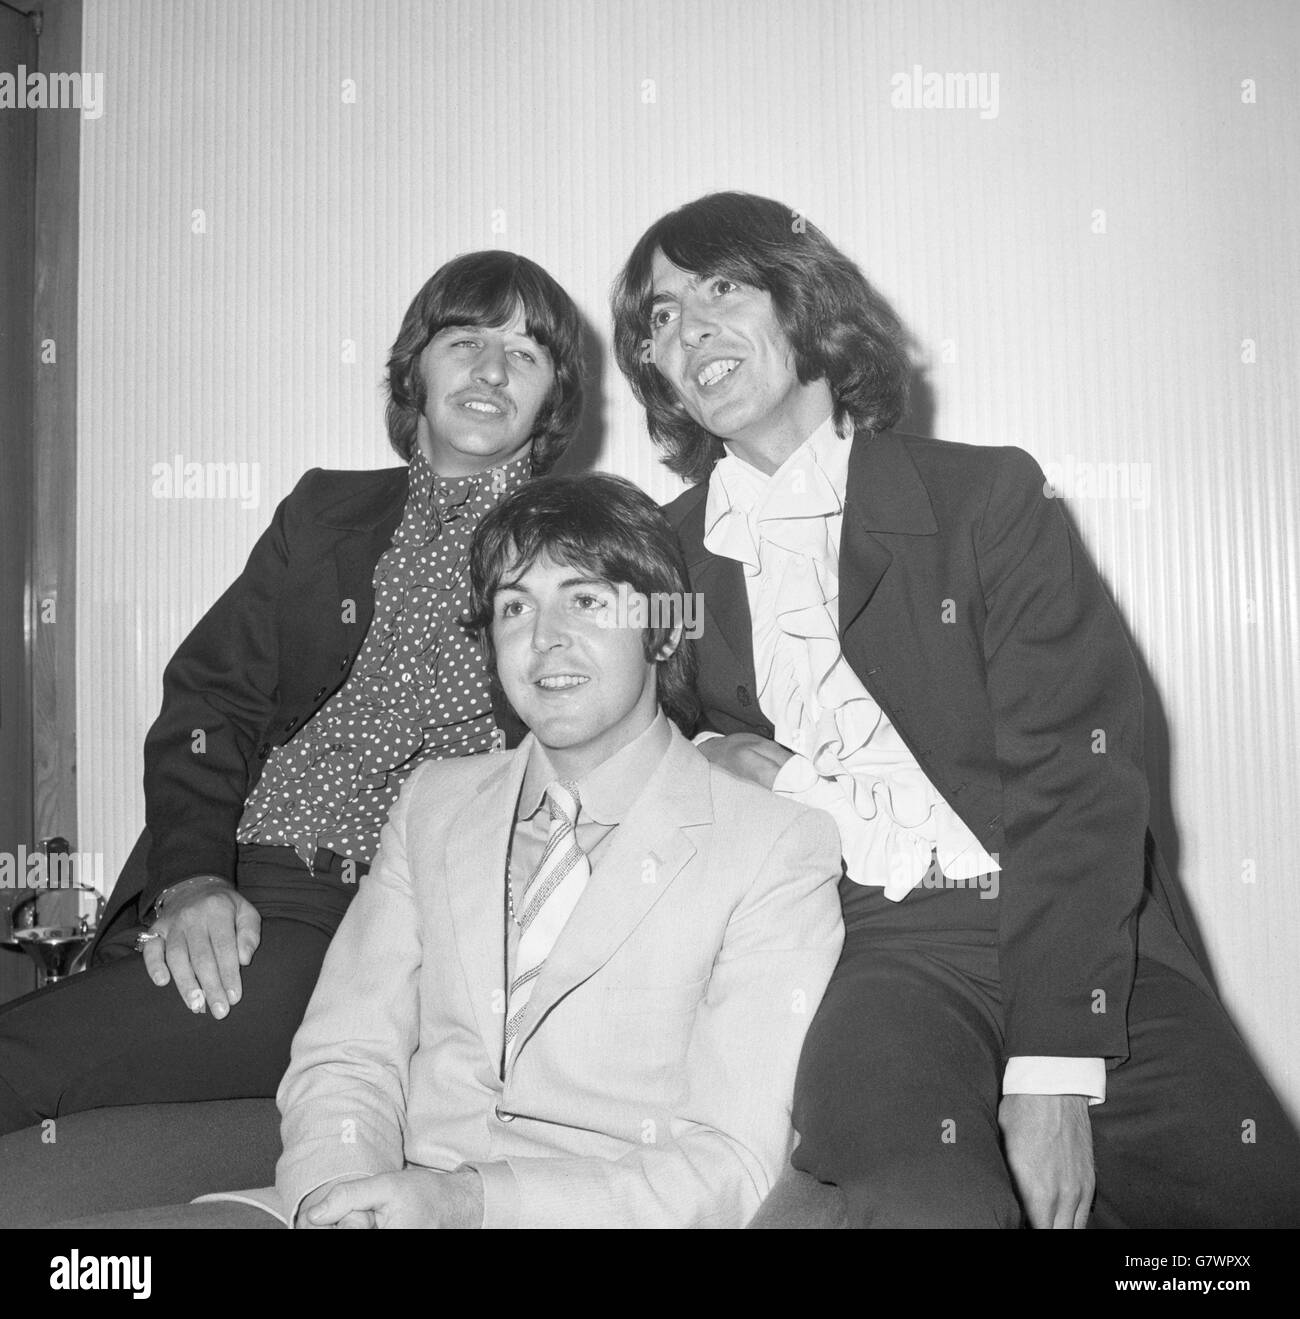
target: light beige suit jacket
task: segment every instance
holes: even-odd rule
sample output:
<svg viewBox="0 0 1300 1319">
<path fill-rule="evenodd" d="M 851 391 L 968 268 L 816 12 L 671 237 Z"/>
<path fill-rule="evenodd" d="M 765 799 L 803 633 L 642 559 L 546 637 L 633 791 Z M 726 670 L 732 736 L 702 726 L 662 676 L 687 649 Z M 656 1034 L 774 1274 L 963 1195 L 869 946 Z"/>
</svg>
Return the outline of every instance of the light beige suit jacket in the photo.
<svg viewBox="0 0 1300 1319">
<path fill-rule="evenodd" d="M 408 1163 L 445 1170 L 474 1165 L 485 1179 L 486 1226 L 744 1226 L 786 1163 L 790 1142 L 790 1104 L 799 1049 L 840 951 L 839 840 L 830 817 L 783 800 L 712 767 L 674 728 L 670 748 L 608 845 L 536 983 L 519 1042 L 502 1077 L 505 1000 L 504 877 L 516 806 L 532 738 L 514 752 L 427 763 L 412 775 L 382 834 L 379 855 L 333 941 L 279 1092 L 284 1150 L 276 1173 L 279 1198 L 290 1218 L 305 1195 L 331 1179 L 396 1171 Z"/>
</svg>

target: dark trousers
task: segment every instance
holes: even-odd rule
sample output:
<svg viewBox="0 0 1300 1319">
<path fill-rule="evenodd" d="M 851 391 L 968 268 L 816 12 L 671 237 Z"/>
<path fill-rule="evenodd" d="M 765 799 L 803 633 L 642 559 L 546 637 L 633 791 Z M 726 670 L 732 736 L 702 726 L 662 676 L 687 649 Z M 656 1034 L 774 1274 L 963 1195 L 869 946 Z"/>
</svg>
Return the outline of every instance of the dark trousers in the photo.
<svg viewBox="0 0 1300 1319">
<path fill-rule="evenodd" d="M 333 932 L 356 886 L 331 894 L 340 867 L 309 873 L 288 848 L 241 848 L 239 887 L 263 915 L 260 944 L 249 966 L 241 969 L 242 997 L 224 1020 L 190 1012 L 172 984 L 156 987 L 133 952 L 0 1007 L 0 1135 L 48 1118 L 113 1105 L 273 1096 L 288 1062 L 291 1039 L 304 1014 Z M 117 938 L 130 940 L 129 929 Z"/>
<path fill-rule="evenodd" d="M 916 889 L 899 905 L 885 900 L 879 889 L 842 885 L 846 930 L 844 952 L 805 1043 L 796 1086 L 794 1121 L 800 1136 L 794 1166 L 845 1191 L 851 1226 L 1012 1227 L 1021 1225 L 1021 1211 L 1002 1152 L 997 1117 L 1004 1063 L 997 953 L 997 903 L 973 889 Z M 1107 1072 L 1106 1102 L 1090 1109 L 1097 1187 L 1092 1223 L 1097 1227 L 1300 1226 L 1300 1139 L 1223 1009 L 1159 909 L 1151 906 L 1140 919 L 1137 977 L 1128 1011 L 1130 1059 Z"/>
</svg>

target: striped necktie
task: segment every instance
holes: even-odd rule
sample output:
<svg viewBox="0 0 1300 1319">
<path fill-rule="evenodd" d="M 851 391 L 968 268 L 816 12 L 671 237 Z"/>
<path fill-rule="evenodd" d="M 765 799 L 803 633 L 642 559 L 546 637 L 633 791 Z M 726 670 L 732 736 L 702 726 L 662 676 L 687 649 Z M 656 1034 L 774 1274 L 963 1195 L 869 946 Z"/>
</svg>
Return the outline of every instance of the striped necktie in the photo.
<svg viewBox="0 0 1300 1319">
<path fill-rule="evenodd" d="M 588 859 L 577 843 L 575 828 L 581 802 L 575 782 L 558 780 L 548 786 L 545 794 L 550 816 L 548 839 L 542 858 L 524 890 L 516 918 L 521 930 L 516 955 L 516 973 L 510 986 L 505 1034 L 506 1062 L 510 1060 L 531 993 L 545 961 L 586 886 L 591 873 Z"/>
</svg>

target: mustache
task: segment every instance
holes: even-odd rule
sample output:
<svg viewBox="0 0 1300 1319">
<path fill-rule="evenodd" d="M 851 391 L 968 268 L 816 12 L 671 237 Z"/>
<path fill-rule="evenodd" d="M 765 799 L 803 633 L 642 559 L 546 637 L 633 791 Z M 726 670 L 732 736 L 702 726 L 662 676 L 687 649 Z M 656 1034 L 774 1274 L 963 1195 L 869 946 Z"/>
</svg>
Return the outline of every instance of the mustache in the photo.
<svg viewBox="0 0 1300 1319">
<path fill-rule="evenodd" d="M 469 401 L 485 401 L 491 403 L 506 413 L 514 410 L 513 400 L 508 395 L 487 387 L 474 387 L 458 391 L 451 396 L 451 401 L 457 404 Z"/>
</svg>

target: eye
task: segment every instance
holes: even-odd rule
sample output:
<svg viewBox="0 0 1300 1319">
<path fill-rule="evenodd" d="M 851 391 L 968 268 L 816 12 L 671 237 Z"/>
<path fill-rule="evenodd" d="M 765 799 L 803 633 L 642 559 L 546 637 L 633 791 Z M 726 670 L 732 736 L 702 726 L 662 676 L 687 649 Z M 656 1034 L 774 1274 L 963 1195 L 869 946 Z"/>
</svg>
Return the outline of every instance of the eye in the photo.
<svg viewBox="0 0 1300 1319">
<path fill-rule="evenodd" d="M 451 346 L 454 348 L 469 347 L 474 348 L 478 347 L 478 341 L 471 338 L 463 338 L 452 341 Z"/>
<path fill-rule="evenodd" d="M 724 277 L 716 277 L 710 282 L 714 293 L 720 296 L 738 290 L 739 286 L 737 283 Z"/>
<path fill-rule="evenodd" d="M 580 609 L 587 612 L 603 609 L 607 602 L 603 596 L 590 592 L 581 592 L 574 595 L 574 600 Z"/>
<path fill-rule="evenodd" d="M 511 598 L 499 603 L 497 610 L 498 618 L 512 618 L 521 615 L 524 611 L 524 602 L 518 598 Z"/>
<path fill-rule="evenodd" d="M 660 306 L 652 310 L 649 320 L 651 329 L 657 331 L 663 328 L 673 319 L 675 312 L 670 307 Z"/>
<path fill-rule="evenodd" d="M 537 358 L 532 352 L 522 349 L 513 350 L 515 355 L 530 364 L 536 364 Z"/>
</svg>

